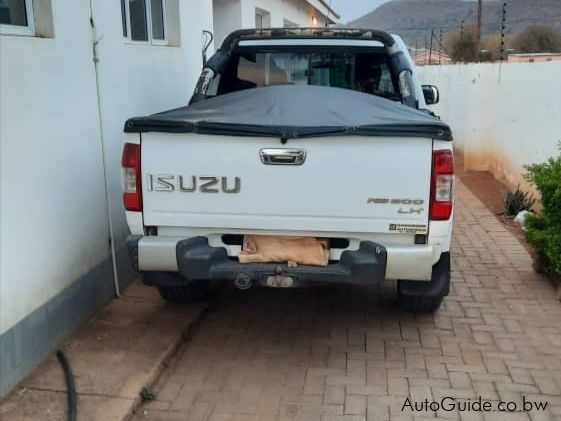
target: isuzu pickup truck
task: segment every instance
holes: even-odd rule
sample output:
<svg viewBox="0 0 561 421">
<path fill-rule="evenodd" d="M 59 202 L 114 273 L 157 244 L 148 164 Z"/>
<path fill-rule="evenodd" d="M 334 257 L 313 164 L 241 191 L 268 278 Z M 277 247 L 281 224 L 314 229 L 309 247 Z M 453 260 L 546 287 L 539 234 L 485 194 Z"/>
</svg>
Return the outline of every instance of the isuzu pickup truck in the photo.
<svg viewBox="0 0 561 421">
<path fill-rule="evenodd" d="M 125 125 L 126 139 L 122 161 L 124 176 L 124 205 L 131 234 L 126 243 L 134 265 L 143 275 L 144 283 L 157 287 L 164 298 L 175 303 L 202 298 L 210 281 L 230 281 L 243 290 L 255 285 L 286 287 L 332 283 L 368 286 L 397 279 L 397 303 L 406 310 L 435 311 L 449 292 L 454 169 L 450 128 L 427 110 L 427 105 L 439 101 L 436 87 L 419 85 L 408 49 L 398 36 L 374 30 L 319 28 L 291 29 L 242 30 L 232 33 L 205 65 L 189 105 L 154 115 L 129 119 Z M 317 264 L 303 257 L 309 252 L 320 258 Z"/>
</svg>

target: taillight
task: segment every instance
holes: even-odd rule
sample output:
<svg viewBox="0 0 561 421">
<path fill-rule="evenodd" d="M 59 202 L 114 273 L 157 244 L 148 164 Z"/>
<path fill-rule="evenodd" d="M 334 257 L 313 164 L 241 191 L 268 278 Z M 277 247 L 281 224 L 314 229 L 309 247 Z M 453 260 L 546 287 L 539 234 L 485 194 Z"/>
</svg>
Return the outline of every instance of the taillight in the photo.
<svg viewBox="0 0 561 421">
<path fill-rule="evenodd" d="M 142 211 L 142 197 L 141 174 L 141 160 L 140 145 L 136 144 L 126 143 L 124 147 L 122 156 L 123 178 L 123 198 L 124 206 L 127 211 Z"/>
<path fill-rule="evenodd" d="M 432 178 L 431 183 L 431 201 L 430 220 L 447 220 L 451 217 L 453 204 L 454 159 L 452 151 L 448 150 L 438 150 L 433 152 Z"/>
</svg>

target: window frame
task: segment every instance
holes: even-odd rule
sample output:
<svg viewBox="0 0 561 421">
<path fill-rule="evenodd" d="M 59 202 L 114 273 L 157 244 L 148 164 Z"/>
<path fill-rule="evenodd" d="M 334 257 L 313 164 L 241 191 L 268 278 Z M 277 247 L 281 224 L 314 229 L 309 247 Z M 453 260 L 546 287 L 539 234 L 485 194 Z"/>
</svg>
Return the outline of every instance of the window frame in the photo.
<svg viewBox="0 0 561 421">
<path fill-rule="evenodd" d="M 268 10 L 264 9 L 260 7 L 255 7 L 255 28 L 258 29 L 270 29 L 272 26 L 271 16 L 271 12 Z M 261 22 L 261 26 L 257 26 L 257 19 L 259 15 Z"/>
<path fill-rule="evenodd" d="M 264 23 L 265 19 L 264 15 L 261 10 L 260 10 L 256 8 L 255 13 L 255 28 L 258 29 L 264 29 Z M 260 25 L 258 25 L 258 20 L 260 21 Z"/>
<path fill-rule="evenodd" d="M 33 0 L 24 0 L 27 22 L 26 26 L 19 25 L 5 24 L 0 24 L 0 35 L 32 36 L 35 36 L 35 23 L 33 11 Z"/>
<path fill-rule="evenodd" d="M 155 0 L 146 0 L 146 6 L 148 10 L 148 14 L 147 14 L 149 21 L 149 38 L 152 45 L 167 46 L 168 44 L 168 35 L 166 14 L 166 0 L 161 0 L 162 4 L 162 17 L 163 35 L 163 39 L 154 39 L 153 37 L 152 6 L 151 2 Z"/>
<path fill-rule="evenodd" d="M 151 4 L 153 0 L 144 0 L 145 4 L 145 11 L 147 30 L 147 41 L 139 40 L 132 40 L 132 32 L 130 18 L 130 0 L 125 0 L 125 6 L 127 34 L 125 38 L 127 43 L 135 45 L 145 45 L 164 46 L 168 46 L 167 14 L 166 12 L 167 8 L 166 0 L 161 0 L 162 4 L 162 19 L 164 38 L 162 39 L 153 39 Z"/>
</svg>

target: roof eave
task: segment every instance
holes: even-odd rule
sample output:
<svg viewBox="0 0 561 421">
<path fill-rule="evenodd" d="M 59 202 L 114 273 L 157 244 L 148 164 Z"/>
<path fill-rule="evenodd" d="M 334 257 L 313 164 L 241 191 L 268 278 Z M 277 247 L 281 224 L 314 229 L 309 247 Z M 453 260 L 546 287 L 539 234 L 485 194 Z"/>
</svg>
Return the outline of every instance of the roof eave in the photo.
<svg viewBox="0 0 561 421">
<path fill-rule="evenodd" d="M 337 23 L 337 22 L 341 17 L 341 15 L 334 10 L 331 6 L 330 3 L 332 2 L 325 0 L 306 0 L 306 2 L 313 6 L 313 7 L 317 9 L 329 19 L 331 23 Z M 325 12 L 317 8 L 317 5 L 313 4 L 317 2 L 321 4 L 325 9 Z M 336 19 L 332 19 L 331 17 L 332 16 Z"/>
</svg>

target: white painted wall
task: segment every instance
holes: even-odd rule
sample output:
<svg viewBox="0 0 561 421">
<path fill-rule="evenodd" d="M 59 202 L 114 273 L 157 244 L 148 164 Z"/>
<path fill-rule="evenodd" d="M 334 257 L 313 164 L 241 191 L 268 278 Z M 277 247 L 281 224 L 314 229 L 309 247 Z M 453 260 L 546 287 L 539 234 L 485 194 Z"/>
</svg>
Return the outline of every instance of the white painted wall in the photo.
<svg viewBox="0 0 561 421">
<path fill-rule="evenodd" d="M 557 144 L 561 139 L 561 62 L 540 63 L 477 64 L 419 67 L 418 73 L 422 83 L 438 85 L 441 95 L 441 102 L 432 108 L 452 127 L 457 146 L 464 151 L 466 168 L 476 170 L 490 170 L 498 180 L 505 181 L 510 188 L 525 184 L 522 177 L 524 165 L 543 161 L 559 152 Z"/>
<path fill-rule="evenodd" d="M 0 334 L 67 287 L 75 280 L 110 256 L 101 149 L 100 145 L 94 69 L 92 63 L 91 34 L 88 21 L 90 13 L 88 1 L 58 0 L 53 2 L 56 39 L 0 35 L 0 215 Z"/>
<path fill-rule="evenodd" d="M 128 233 L 122 203 L 121 176 L 120 161 L 124 136 L 123 129 L 126 118 L 149 114 L 186 105 L 191 95 L 202 68 L 202 29 L 213 31 L 212 10 L 212 0 L 197 0 L 196 8 L 191 2 L 181 0 L 179 4 L 181 41 L 178 47 L 152 45 L 148 43 L 129 43 L 122 37 L 120 3 L 116 1 L 95 0 L 93 9 L 99 42 L 99 63 L 100 99 L 103 121 L 103 137 L 106 148 L 106 167 L 109 184 L 111 214 L 114 226 L 114 239 L 116 244 L 120 277 L 126 280 L 129 264 L 124 242 Z"/>
<path fill-rule="evenodd" d="M 110 256 L 108 221 L 95 73 L 92 51 L 93 35 L 90 26 L 90 6 L 89 1 L 53 0 L 53 18 L 56 37 L 49 38 L 0 35 L 0 124 L 1 172 L 0 211 L 2 216 L 0 234 L 0 335 Z M 128 258 L 124 252 L 124 241 L 128 233 L 121 200 L 120 159 L 124 137 L 123 126 L 127 118 L 185 105 L 188 101 L 201 68 L 201 30 L 213 30 L 211 0 L 201 0 L 196 3 L 180 1 L 181 42 L 178 47 L 131 44 L 122 35 L 120 1 L 93 0 L 93 15 L 98 37 L 100 97 L 110 207 L 122 281 L 126 282 L 131 274 Z"/>
<path fill-rule="evenodd" d="M 215 46 L 217 49 L 221 45 L 223 40 L 232 32 L 241 28 L 241 0 L 213 0 L 214 10 L 213 8 L 214 16 L 214 28 Z"/>
</svg>

